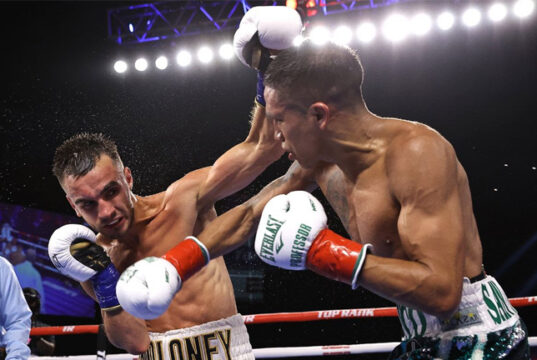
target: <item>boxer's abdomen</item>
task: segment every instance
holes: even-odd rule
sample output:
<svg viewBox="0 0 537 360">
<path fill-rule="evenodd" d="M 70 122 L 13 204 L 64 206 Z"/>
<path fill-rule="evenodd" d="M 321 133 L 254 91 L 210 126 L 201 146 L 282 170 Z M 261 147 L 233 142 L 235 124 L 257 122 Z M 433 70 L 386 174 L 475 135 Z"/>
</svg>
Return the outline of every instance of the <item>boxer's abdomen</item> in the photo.
<svg viewBox="0 0 537 360">
<path fill-rule="evenodd" d="M 224 261 L 222 257 L 210 261 L 209 265 L 183 283 L 183 287 L 175 297 L 166 313 L 161 317 L 147 322 L 149 331 L 154 332 L 162 332 L 174 329 L 189 327 L 231 316 L 237 312 L 232 284 Z"/>
</svg>

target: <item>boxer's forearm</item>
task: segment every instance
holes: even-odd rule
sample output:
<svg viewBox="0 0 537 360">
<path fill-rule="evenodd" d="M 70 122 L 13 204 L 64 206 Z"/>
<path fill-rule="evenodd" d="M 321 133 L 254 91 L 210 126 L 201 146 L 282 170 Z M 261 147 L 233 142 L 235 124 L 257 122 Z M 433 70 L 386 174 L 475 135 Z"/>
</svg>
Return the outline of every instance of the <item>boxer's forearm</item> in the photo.
<svg viewBox="0 0 537 360">
<path fill-rule="evenodd" d="M 275 180 L 264 188 L 261 192 L 246 202 L 234 208 L 219 216 L 208 225 L 197 237 L 207 248 L 212 258 L 227 254 L 243 244 L 253 235 L 255 231 L 264 206 L 273 196 L 286 191 L 285 181 L 283 177 Z"/>
<path fill-rule="evenodd" d="M 462 275 L 457 282 L 447 275 L 448 271 L 440 271 L 423 263 L 368 255 L 358 280 L 358 284 L 379 295 L 396 303 L 418 309 L 441 318 L 448 318 L 459 303 L 462 289 Z"/>
<path fill-rule="evenodd" d="M 109 340 L 113 345 L 126 351 L 132 354 L 140 354 L 146 351 L 149 345 L 150 341 L 145 322 L 145 320 L 139 319 L 131 315 L 122 309 L 120 308 L 110 311 L 101 311 L 106 334 Z"/>
<path fill-rule="evenodd" d="M 271 122 L 266 120 L 263 106 L 256 105 L 253 111 L 251 129 L 246 139 L 242 142 L 234 146 L 218 158 L 212 166 L 206 179 L 201 186 L 199 192 L 199 203 L 201 207 L 205 206 L 230 195 L 242 189 L 248 185 L 268 167 L 272 163 L 280 158 L 283 153 L 280 142 L 274 139 L 274 130 Z"/>
<path fill-rule="evenodd" d="M 236 249 L 246 242 L 252 235 L 255 229 L 259 216 L 254 215 L 253 208 L 245 204 L 242 204 L 221 215 L 211 222 L 197 237 L 207 248 L 210 254 L 211 259 L 224 255 Z"/>
<path fill-rule="evenodd" d="M 146 326 L 144 320 L 136 318 L 120 308 L 109 311 L 101 311 L 106 334 L 110 342 L 115 346 L 133 354 L 144 353 L 149 345 L 149 338 Z M 96 298 L 90 281 L 80 283 L 82 287 L 90 297 L 96 300 Z"/>
<path fill-rule="evenodd" d="M 206 246 L 212 259 L 230 252 L 240 246 L 253 236 L 264 207 L 269 200 L 275 196 L 280 194 L 284 194 L 294 190 L 303 189 L 311 191 L 317 186 L 296 162 L 289 169 L 285 175 L 273 181 L 262 189 L 259 193 L 244 203 L 234 208 L 219 216 L 208 225 L 197 237 Z"/>
</svg>

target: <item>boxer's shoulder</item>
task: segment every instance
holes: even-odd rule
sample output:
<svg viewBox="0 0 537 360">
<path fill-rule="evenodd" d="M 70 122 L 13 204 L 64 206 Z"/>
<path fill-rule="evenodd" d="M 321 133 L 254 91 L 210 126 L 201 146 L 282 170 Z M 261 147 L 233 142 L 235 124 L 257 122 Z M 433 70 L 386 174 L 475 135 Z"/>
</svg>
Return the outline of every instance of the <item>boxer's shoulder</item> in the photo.
<svg viewBox="0 0 537 360">
<path fill-rule="evenodd" d="M 165 191 L 165 201 L 169 200 L 169 199 L 178 197 L 183 198 L 188 197 L 188 194 L 192 196 L 197 197 L 199 190 L 201 184 L 206 180 L 210 170 L 210 167 L 206 167 L 204 168 L 198 169 L 190 172 L 186 174 L 181 178 L 172 183 Z"/>
<path fill-rule="evenodd" d="M 423 124 L 417 123 L 411 123 L 394 137 L 388 146 L 385 155 L 385 169 L 392 193 L 396 198 L 401 199 L 423 194 L 426 188 L 437 188 L 444 184 L 446 189 L 451 188 L 450 179 L 455 179 L 458 164 L 455 151 L 450 143 L 437 131 Z"/>
<path fill-rule="evenodd" d="M 452 145 L 436 130 L 422 123 L 400 120 L 393 126 L 393 130 L 390 134 L 387 142 L 386 153 L 386 163 L 388 167 L 393 166 L 397 167 L 400 163 L 404 163 L 416 161 L 421 161 L 429 157 L 448 156 L 454 153 Z"/>
</svg>

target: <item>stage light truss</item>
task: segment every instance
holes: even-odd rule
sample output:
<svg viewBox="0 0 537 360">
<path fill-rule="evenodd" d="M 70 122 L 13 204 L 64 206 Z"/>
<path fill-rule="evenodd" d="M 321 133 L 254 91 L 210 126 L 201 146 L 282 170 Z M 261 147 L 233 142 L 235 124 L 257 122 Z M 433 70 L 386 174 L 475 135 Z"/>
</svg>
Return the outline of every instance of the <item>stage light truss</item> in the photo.
<svg viewBox="0 0 537 360">
<path fill-rule="evenodd" d="M 200 1 L 170 1 L 147 3 L 140 3 L 108 10 L 108 35 L 119 44 L 133 44 L 163 40 L 183 36 L 214 32 L 236 28 L 245 12 L 253 6 L 261 6 L 285 5 L 286 1 L 264 0 Z M 297 0 L 298 7 L 302 8 L 304 17 L 323 15 L 329 15 L 349 11 L 368 9 L 391 5 L 395 3 L 415 1 L 417 0 Z"/>
<path fill-rule="evenodd" d="M 243 15 L 252 5 L 253 1 L 172 1 L 168 2 L 160 2 L 137 4 L 108 10 L 108 35 L 119 44 L 132 44 L 163 40 L 176 37 L 219 31 L 229 28 L 235 28 L 239 23 Z M 255 1 L 255 5 L 275 5 L 277 1 Z"/>
<path fill-rule="evenodd" d="M 298 47 L 305 37 L 309 38 L 315 43 L 321 45 L 329 41 L 351 46 L 368 46 L 375 41 L 388 41 L 395 45 L 405 40 L 424 36 L 430 33 L 445 33 L 451 29 L 464 27 L 471 31 L 475 27 L 481 24 L 485 26 L 494 26 L 504 21 L 523 21 L 531 19 L 536 7 L 535 0 L 521 0 L 509 1 L 504 3 L 499 0 L 493 0 L 476 4 L 469 2 L 450 10 L 443 7 L 436 7 L 429 10 L 420 9 L 401 9 L 395 12 L 390 11 L 379 17 L 365 17 L 357 21 L 351 18 L 332 27 L 324 21 L 317 22 L 312 20 L 301 35 L 292 43 Z M 193 64 L 205 66 L 213 61 L 229 61 L 233 59 L 232 32 L 225 36 L 201 42 L 186 42 L 162 48 L 151 55 L 148 51 L 136 58 L 126 55 L 122 56 L 114 61 L 113 68 L 116 73 L 123 74 L 133 68 L 139 72 L 156 69 L 160 71 L 172 68 L 186 69 Z"/>
</svg>

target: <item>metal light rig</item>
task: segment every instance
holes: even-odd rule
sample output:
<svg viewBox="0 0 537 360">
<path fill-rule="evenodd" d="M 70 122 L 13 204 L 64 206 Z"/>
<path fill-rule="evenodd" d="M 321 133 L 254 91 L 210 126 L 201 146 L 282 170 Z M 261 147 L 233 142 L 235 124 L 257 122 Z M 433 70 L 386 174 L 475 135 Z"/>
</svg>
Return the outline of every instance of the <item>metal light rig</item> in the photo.
<svg viewBox="0 0 537 360">
<path fill-rule="evenodd" d="M 253 6 L 263 6 L 285 5 L 297 9 L 305 22 L 311 17 L 318 16 L 325 16 L 343 12 L 369 9 L 386 6 L 402 2 L 409 2 L 414 0 L 290 0 L 284 1 L 252 0 L 210 1 L 170 1 L 134 4 L 108 10 L 108 36 L 119 44 L 136 44 L 163 40 L 185 36 L 216 32 L 237 28 L 243 15 Z"/>
</svg>

